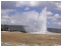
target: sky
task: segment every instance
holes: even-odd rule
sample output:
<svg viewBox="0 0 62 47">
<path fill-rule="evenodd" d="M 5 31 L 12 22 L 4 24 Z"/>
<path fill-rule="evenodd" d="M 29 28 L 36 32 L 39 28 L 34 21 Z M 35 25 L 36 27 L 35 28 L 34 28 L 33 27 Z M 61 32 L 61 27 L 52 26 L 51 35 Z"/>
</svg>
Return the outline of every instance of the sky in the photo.
<svg viewBox="0 0 62 47">
<path fill-rule="evenodd" d="M 38 21 L 40 17 L 40 14 L 42 14 L 46 16 L 47 16 L 47 20 L 46 18 L 47 24 L 46 22 L 47 28 L 61 28 L 61 1 L 1 1 L 1 24 L 14 25 L 26 25 L 24 26 L 29 25 L 36 26 L 37 27 L 42 25 L 37 24 L 41 22 L 40 20 L 40 22 Z M 46 7 L 46 14 L 42 13 L 42 12 Z"/>
</svg>

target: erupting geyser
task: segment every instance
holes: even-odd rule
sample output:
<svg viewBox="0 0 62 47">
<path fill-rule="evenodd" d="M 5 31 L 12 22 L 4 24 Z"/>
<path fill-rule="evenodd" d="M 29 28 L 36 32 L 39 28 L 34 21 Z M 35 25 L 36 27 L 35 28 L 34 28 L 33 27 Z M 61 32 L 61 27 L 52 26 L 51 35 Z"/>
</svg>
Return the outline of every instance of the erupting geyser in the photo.
<svg viewBox="0 0 62 47">
<path fill-rule="evenodd" d="M 30 31 L 29 33 L 34 33 L 34 34 L 45 34 L 47 32 L 47 27 L 46 27 L 46 24 L 47 24 L 47 12 L 46 12 L 46 7 L 40 13 L 37 19 L 37 25 L 36 25 L 38 28 L 35 27 L 35 26 L 29 25 L 29 27 L 28 27 L 28 31 Z M 39 29 L 37 30 L 37 29 Z M 31 27 L 30 26 L 31 26 Z M 30 28 L 29 27 L 30 27 Z M 31 28 L 31 29 L 30 29 Z M 35 31 L 34 31 L 35 30 Z"/>
<path fill-rule="evenodd" d="M 40 14 L 39 19 L 40 24 L 39 22 L 40 26 L 40 31 L 37 32 L 39 33 L 46 33 L 47 31 L 47 26 L 46 28 L 47 21 L 47 17 L 46 8 L 44 8 Z"/>
</svg>

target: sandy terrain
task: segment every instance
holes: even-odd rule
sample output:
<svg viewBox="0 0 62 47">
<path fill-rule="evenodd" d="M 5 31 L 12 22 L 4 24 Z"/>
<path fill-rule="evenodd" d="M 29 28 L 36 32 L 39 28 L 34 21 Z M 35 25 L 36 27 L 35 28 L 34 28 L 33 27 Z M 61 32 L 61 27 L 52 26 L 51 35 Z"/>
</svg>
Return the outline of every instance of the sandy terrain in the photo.
<svg viewBox="0 0 62 47">
<path fill-rule="evenodd" d="M 55 35 L 47 34 L 31 34 L 27 33 L 15 32 L 1 32 L 1 46 L 60 46 L 61 44 L 61 35 L 59 34 L 53 34 Z"/>
</svg>

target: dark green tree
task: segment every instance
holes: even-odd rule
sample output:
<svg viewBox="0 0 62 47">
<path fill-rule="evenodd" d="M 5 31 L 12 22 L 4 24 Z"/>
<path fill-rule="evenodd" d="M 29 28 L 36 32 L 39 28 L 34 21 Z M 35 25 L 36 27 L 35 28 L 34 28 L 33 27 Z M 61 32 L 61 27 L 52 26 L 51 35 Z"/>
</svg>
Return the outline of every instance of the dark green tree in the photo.
<svg viewBox="0 0 62 47">
<path fill-rule="evenodd" d="M 8 31 L 8 27 L 6 25 L 2 25 L 4 26 L 0 29 L 3 31 Z"/>
</svg>

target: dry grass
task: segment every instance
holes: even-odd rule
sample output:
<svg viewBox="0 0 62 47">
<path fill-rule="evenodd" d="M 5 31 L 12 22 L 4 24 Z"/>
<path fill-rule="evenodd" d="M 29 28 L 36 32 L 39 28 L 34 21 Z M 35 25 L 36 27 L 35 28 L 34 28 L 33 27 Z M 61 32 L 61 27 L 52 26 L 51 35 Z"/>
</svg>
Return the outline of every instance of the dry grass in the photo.
<svg viewBox="0 0 62 47">
<path fill-rule="evenodd" d="M 29 45 L 32 46 L 36 45 L 45 46 L 52 46 L 56 44 L 57 45 L 61 45 L 61 35 L 56 35 L 58 34 L 54 35 L 44 34 L 30 34 L 26 33 L 14 32 L 2 32 L 1 35 L 1 40 L 2 42 L 6 42 L 16 46 L 17 45 L 24 44 L 24 43 Z"/>
</svg>

